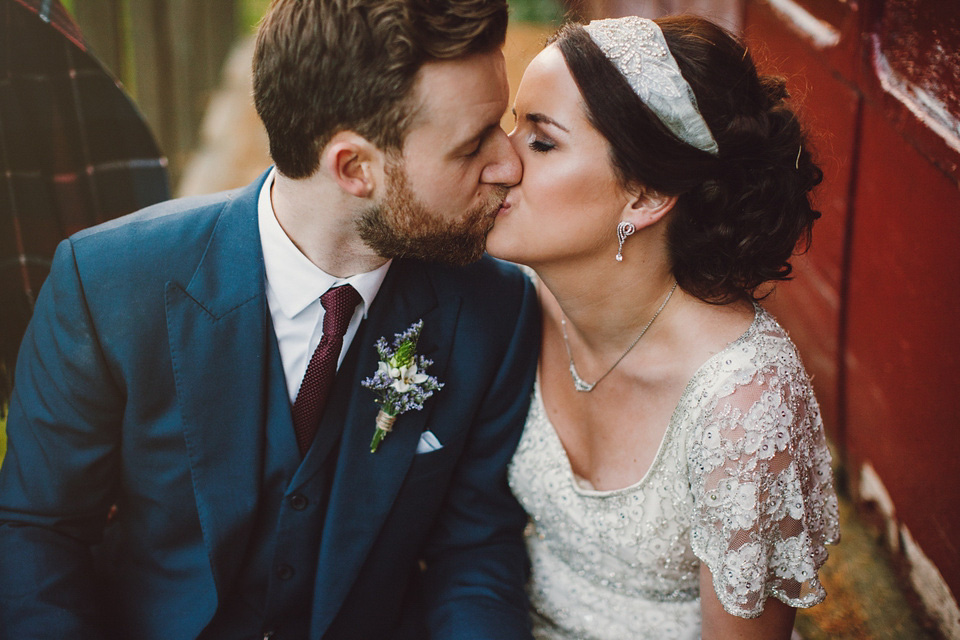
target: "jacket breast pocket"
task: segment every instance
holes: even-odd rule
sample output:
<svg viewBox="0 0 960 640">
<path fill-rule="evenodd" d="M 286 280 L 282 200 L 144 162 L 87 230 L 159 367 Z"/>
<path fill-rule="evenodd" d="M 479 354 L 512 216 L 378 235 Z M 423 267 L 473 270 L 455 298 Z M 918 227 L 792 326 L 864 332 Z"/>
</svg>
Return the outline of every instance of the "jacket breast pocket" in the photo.
<svg viewBox="0 0 960 640">
<path fill-rule="evenodd" d="M 445 473 L 449 476 L 456 462 L 457 454 L 448 447 L 442 448 L 427 452 L 415 454 L 413 460 L 406 477 L 406 484 L 417 483 L 430 479 L 435 480 Z"/>
</svg>

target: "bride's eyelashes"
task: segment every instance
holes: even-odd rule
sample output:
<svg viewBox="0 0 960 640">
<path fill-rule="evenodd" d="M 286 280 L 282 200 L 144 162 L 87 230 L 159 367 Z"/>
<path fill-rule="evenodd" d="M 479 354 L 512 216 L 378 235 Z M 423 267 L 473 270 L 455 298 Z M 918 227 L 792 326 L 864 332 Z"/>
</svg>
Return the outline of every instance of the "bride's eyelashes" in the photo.
<svg viewBox="0 0 960 640">
<path fill-rule="evenodd" d="M 532 137 L 528 143 L 528 147 L 533 151 L 539 153 L 545 153 L 550 151 L 556 147 L 556 144 L 551 141 L 537 137 Z"/>
</svg>

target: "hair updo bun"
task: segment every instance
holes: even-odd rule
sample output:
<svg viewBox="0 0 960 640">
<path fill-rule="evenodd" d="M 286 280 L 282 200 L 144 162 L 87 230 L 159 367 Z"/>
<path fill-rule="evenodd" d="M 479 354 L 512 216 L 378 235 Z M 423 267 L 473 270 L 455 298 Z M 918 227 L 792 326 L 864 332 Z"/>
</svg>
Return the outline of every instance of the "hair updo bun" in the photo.
<svg viewBox="0 0 960 640">
<path fill-rule="evenodd" d="M 800 244 L 805 251 L 810 241 L 812 224 L 821 214 L 810 206 L 809 192 L 822 181 L 822 172 L 813 162 L 803 129 L 788 102 L 789 97 L 783 78 L 758 74 L 750 55 L 739 41 L 717 25 L 693 15 L 656 19 L 682 74 L 694 91 L 699 109 L 719 146 L 717 158 L 679 140 L 636 95 L 627 82 L 580 25 L 567 25 L 554 37 L 586 102 L 589 120 L 610 143 L 613 164 L 623 184 L 638 183 L 663 194 L 679 196 L 667 231 L 672 271 L 682 289 L 707 302 L 724 303 L 739 299 L 758 299 L 757 288 L 765 282 L 788 279 L 792 270 L 789 260 Z"/>
</svg>

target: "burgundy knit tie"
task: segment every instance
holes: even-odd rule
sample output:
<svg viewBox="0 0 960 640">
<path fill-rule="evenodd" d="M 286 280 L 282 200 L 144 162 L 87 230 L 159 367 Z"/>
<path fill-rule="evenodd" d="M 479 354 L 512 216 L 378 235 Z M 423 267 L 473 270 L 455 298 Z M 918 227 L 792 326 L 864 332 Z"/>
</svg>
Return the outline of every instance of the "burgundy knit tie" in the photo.
<svg viewBox="0 0 960 640">
<path fill-rule="evenodd" d="M 295 433 L 300 452 L 303 457 L 309 448 L 317 431 L 329 391 L 333 383 L 344 336 L 355 309 L 362 299 L 359 293 L 349 284 L 329 289 L 319 299 L 325 311 L 323 322 L 323 335 L 310 361 L 298 392 L 292 411 Z"/>
</svg>

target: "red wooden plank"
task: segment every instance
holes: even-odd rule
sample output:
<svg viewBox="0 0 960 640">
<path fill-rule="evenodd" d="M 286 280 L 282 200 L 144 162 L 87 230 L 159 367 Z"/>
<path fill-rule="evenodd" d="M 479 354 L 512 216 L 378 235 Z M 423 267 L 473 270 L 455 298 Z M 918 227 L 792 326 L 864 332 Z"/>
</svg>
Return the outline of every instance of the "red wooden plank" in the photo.
<svg viewBox="0 0 960 640">
<path fill-rule="evenodd" d="M 957 330 L 960 301 L 960 193 L 957 183 L 934 168 L 896 129 L 878 108 L 869 105 L 864 111 L 862 152 L 857 179 L 858 189 L 850 272 L 847 401 L 847 444 L 855 475 L 861 462 L 870 462 L 882 479 L 896 507 L 898 519 L 907 526 L 925 554 L 934 562 L 954 593 L 960 593 L 960 553 L 955 542 L 960 523 L 957 497 L 960 492 L 960 392 L 960 334 Z"/>
<path fill-rule="evenodd" d="M 761 71 L 785 75 L 803 121 L 809 130 L 814 151 L 824 171 L 824 182 L 815 193 L 815 201 L 823 216 L 815 225 L 813 244 L 808 254 L 794 260 L 795 280 L 780 285 L 766 304 L 789 332 L 799 348 L 808 371 L 812 375 L 828 432 L 841 446 L 843 438 L 840 389 L 841 309 L 844 257 L 850 202 L 849 190 L 855 153 L 855 138 L 859 95 L 834 69 L 839 60 L 848 69 L 855 66 L 849 58 L 851 46 L 842 39 L 833 52 L 819 48 L 786 16 L 765 2 L 749 3 L 746 14 L 745 37 Z M 849 24 L 857 22 L 844 13 Z"/>
<path fill-rule="evenodd" d="M 861 85 L 868 99 L 882 109 L 886 119 L 928 159 L 930 163 L 956 180 L 960 182 L 960 3 L 931 0 L 888 0 L 876 3 L 869 24 L 870 30 L 864 36 L 866 47 Z"/>
</svg>

